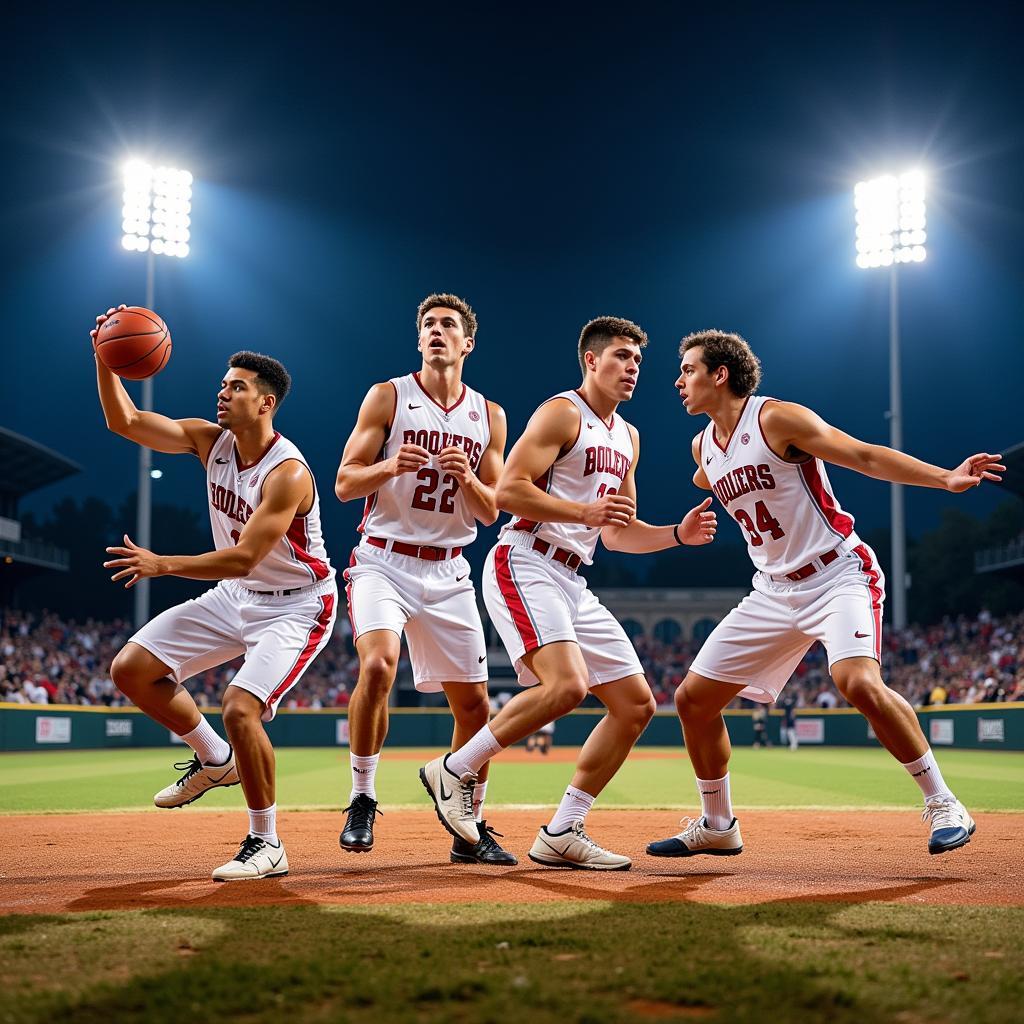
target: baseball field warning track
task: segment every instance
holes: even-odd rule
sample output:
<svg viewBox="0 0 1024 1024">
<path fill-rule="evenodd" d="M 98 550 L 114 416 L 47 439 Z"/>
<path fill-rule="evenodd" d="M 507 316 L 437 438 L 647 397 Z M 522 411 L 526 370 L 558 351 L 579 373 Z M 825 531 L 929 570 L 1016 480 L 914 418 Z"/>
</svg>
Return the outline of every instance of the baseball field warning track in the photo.
<svg viewBox="0 0 1024 1024">
<path fill-rule="evenodd" d="M 926 831 L 913 812 L 850 812 L 747 810 L 740 817 L 746 851 L 731 858 L 655 859 L 643 853 L 647 842 L 679 831 L 676 812 L 595 810 L 588 818 L 588 832 L 599 842 L 634 859 L 629 872 L 587 872 L 540 868 L 525 857 L 545 813 L 495 809 L 492 824 L 504 834 L 503 845 L 521 857 L 518 868 L 500 869 L 449 864 L 450 841 L 430 811 L 386 810 L 376 829 L 376 847 L 370 854 L 350 855 L 337 847 L 340 813 L 288 812 L 279 820 L 292 871 L 286 878 L 215 884 L 208 873 L 235 853 L 245 818 L 234 812 L 120 813 L 4 816 L 5 866 L 0 887 L 0 913 L 51 913 L 162 907 L 422 903 L 531 903 L 579 899 L 639 903 L 668 901 L 735 904 L 812 901 L 1018 906 L 1024 871 L 1017 852 L 1024 813 L 977 814 L 978 832 L 967 848 L 934 858 L 926 853 Z"/>
</svg>

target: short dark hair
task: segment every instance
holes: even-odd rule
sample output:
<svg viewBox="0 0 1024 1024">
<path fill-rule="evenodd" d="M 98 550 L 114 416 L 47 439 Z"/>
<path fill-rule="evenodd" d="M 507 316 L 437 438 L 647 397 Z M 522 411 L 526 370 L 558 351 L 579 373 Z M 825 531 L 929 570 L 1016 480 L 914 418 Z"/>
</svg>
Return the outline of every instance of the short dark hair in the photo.
<svg viewBox="0 0 1024 1024">
<path fill-rule="evenodd" d="M 477 317 L 469 303 L 460 297 L 450 293 L 432 293 L 419 304 L 417 312 L 417 333 L 421 329 L 424 316 L 433 308 L 447 308 L 452 309 L 459 313 L 465 335 L 475 339 L 478 326 Z"/>
<path fill-rule="evenodd" d="M 240 368 L 255 372 L 257 376 L 257 386 L 262 394 L 274 393 L 277 406 L 281 404 L 291 389 L 291 377 L 281 362 L 269 356 L 246 350 L 233 354 L 228 361 L 229 368 Z"/>
<path fill-rule="evenodd" d="M 737 334 L 711 329 L 689 334 L 683 338 L 679 350 L 680 357 L 693 348 L 702 347 L 702 360 L 711 373 L 722 365 L 728 369 L 728 386 L 737 397 L 746 397 L 756 392 L 761 380 L 761 364 L 745 339 Z"/>
<path fill-rule="evenodd" d="M 579 340 L 578 355 L 581 371 L 586 375 L 585 352 L 591 351 L 598 355 L 617 337 L 625 337 L 634 341 L 642 348 L 648 344 L 648 336 L 637 324 L 627 319 L 610 316 L 603 316 L 591 320 L 582 329 Z"/>
</svg>

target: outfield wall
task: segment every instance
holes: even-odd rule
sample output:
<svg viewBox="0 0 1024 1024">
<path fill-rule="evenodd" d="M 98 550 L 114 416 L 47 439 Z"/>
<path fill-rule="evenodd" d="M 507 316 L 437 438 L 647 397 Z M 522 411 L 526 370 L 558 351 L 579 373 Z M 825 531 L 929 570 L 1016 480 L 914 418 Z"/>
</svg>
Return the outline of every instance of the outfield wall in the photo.
<svg viewBox="0 0 1024 1024">
<path fill-rule="evenodd" d="M 180 746 L 181 741 L 135 708 L 0 704 L 0 751 Z M 1024 750 L 1024 702 L 941 706 L 916 712 L 932 747 L 1005 750 Z M 284 710 L 267 728 L 275 746 L 348 746 L 348 722 L 345 710 Z M 797 712 L 797 732 L 801 745 L 874 746 L 878 744 L 865 719 L 851 709 L 820 710 L 806 709 Z M 447 709 L 391 709 L 388 745 L 445 749 L 450 743 L 453 722 Z M 557 722 L 554 742 L 559 745 L 581 746 L 604 711 L 582 708 Z M 674 711 L 659 711 L 641 739 L 640 745 L 673 746 L 681 742 L 679 723 Z M 725 712 L 732 743 L 749 746 L 754 739 L 750 711 Z M 768 738 L 778 744 L 782 712 L 772 711 L 769 718 Z M 222 734 L 219 708 L 204 712 Z"/>
</svg>

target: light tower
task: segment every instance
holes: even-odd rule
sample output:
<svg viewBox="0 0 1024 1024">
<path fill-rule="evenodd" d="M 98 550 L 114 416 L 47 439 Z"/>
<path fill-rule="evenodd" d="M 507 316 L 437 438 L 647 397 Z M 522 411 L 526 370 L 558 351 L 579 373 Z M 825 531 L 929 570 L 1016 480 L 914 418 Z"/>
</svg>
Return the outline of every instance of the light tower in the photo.
<svg viewBox="0 0 1024 1024">
<path fill-rule="evenodd" d="M 154 167 L 140 160 L 131 160 L 125 165 L 122 219 L 122 245 L 126 250 L 146 253 L 146 308 L 153 310 L 155 299 L 155 265 L 157 256 L 186 257 L 189 253 L 192 176 L 188 171 L 165 166 Z M 151 479 L 160 475 L 160 470 L 152 470 L 152 454 L 150 449 L 141 446 L 139 460 L 136 542 L 147 549 L 151 544 Z M 134 616 L 136 628 L 140 628 L 149 618 L 149 579 L 142 579 L 134 587 Z M 141 407 L 143 411 L 153 411 L 153 380 L 148 378 L 142 381 Z"/>
<path fill-rule="evenodd" d="M 899 266 L 903 264 L 924 262 L 926 255 L 925 175 L 915 169 L 897 177 L 889 175 L 858 183 L 855 188 L 857 265 L 863 269 L 888 268 L 890 288 L 889 332 L 890 406 L 890 446 L 901 451 L 903 444 L 899 335 Z M 891 484 L 892 579 L 889 588 L 893 598 L 893 624 L 898 630 L 906 627 L 906 548 L 903 485 Z"/>
</svg>

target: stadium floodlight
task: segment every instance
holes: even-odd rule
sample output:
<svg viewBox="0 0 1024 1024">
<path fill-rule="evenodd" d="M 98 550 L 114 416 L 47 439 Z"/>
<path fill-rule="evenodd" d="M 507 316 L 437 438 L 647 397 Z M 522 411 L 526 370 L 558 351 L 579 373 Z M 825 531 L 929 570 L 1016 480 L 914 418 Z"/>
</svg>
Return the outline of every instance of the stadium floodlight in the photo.
<svg viewBox="0 0 1024 1024">
<path fill-rule="evenodd" d="M 154 167 L 140 160 L 131 160 L 125 165 L 122 216 L 122 245 L 125 249 L 184 258 L 189 255 L 191 199 L 193 177 L 188 171 L 166 166 Z"/>
<path fill-rule="evenodd" d="M 863 269 L 887 268 L 889 272 L 890 294 L 890 411 L 890 446 L 898 451 L 903 447 L 902 426 L 898 292 L 898 267 L 903 264 L 924 262 L 927 255 L 925 176 L 920 170 L 910 170 L 898 176 L 888 175 L 857 183 L 854 190 L 857 266 Z M 906 594 L 907 586 L 904 500 L 902 484 L 891 484 L 892 579 L 891 586 L 894 627 L 902 630 L 906 625 Z"/>
<path fill-rule="evenodd" d="M 153 310 L 155 302 L 155 264 L 157 256 L 169 256 L 183 259 L 189 255 L 191 201 L 193 178 L 189 171 L 167 166 L 153 166 L 139 159 L 131 159 L 123 167 L 124 186 L 121 212 L 122 248 L 146 254 L 146 308 Z M 162 471 L 152 468 L 152 451 L 140 446 L 138 477 L 136 542 L 146 548 L 150 547 L 151 523 L 151 481 L 162 477 Z M 134 612 L 136 628 L 141 628 L 149 618 L 149 579 L 142 579 L 134 588 Z M 153 380 L 148 378 L 142 381 L 141 409 L 148 412 L 153 409 Z"/>
</svg>

